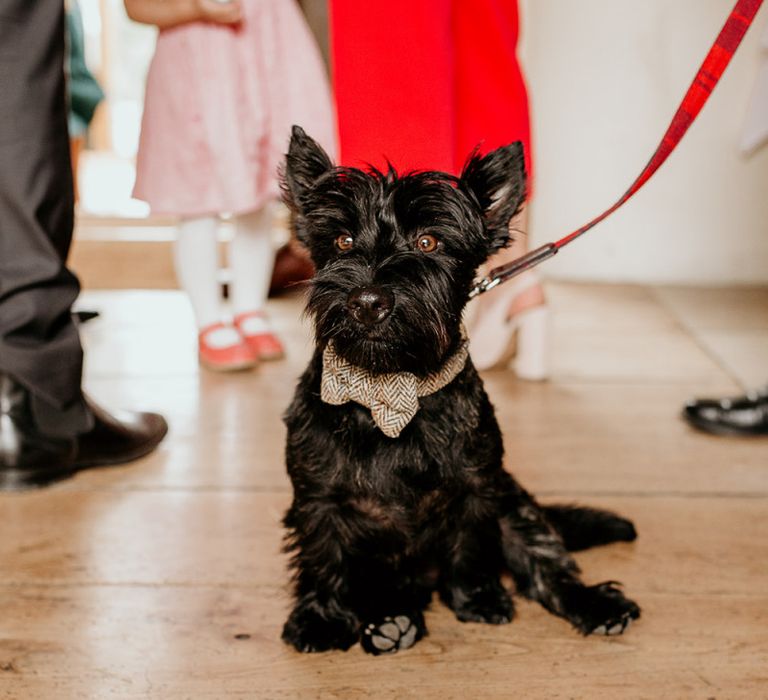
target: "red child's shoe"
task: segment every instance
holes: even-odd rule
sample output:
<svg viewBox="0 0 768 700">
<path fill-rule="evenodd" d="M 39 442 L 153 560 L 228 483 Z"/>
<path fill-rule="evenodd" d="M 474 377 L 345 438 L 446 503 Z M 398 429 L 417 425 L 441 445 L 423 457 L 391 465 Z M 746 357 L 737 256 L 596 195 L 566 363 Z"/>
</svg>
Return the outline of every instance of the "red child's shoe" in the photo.
<svg viewBox="0 0 768 700">
<path fill-rule="evenodd" d="M 220 347 L 210 342 L 209 337 L 213 332 L 227 328 L 224 323 L 215 323 L 201 330 L 198 337 L 199 343 L 199 363 L 210 370 L 224 372 L 248 370 L 254 368 L 258 363 L 258 357 L 254 351 L 242 338 L 237 342 Z"/>
<path fill-rule="evenodd" d="M 256 355 L 259 360 L 266 361 L 282 359 L 285 355 L 284 346 L 270 328 L 266 315 L 261 311 L 252 311 L 239 314 L 234 318 L 234 324 L 240 333 L 245 342 Z"/>
</svg>

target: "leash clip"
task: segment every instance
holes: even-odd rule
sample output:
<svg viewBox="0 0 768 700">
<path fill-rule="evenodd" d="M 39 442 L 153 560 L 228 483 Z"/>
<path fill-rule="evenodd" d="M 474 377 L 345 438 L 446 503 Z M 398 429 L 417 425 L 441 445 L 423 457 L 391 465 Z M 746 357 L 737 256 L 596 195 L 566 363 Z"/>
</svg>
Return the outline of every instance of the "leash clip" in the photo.
<svg viewBox="0 0 768 700">
<path fill-rule="evenodd" d="M 492 269 L 488 276 L 479 281 L 470 291 L 469 298 L 473 298 L 492 289 L 506 281 L 534 267 L 555 255 L 559 249 L 555 243 L 548 243 L 509 263 Z"/>
<path fill-rule="evenodd" d="M 497 278 L 485 277 L 476 284 L 471 290 L 469 296 L 470 299 L 478 295 L 489 291 L 501 283 L 501 279 Z"/>
</svg>

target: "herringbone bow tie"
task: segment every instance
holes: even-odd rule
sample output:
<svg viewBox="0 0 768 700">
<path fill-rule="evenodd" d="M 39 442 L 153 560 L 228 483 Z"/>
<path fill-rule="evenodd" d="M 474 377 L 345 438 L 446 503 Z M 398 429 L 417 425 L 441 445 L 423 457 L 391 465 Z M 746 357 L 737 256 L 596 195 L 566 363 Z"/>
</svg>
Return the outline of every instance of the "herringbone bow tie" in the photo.
<svg viewBox="0 0 768 700">
<path fill-rule="evenodd" d="M 464 339 L 457 351 L 445 362 L 440 370 L 421 379 L 409 372 L 402 372 L 376 375 L 363 368 L 351 364 L 336 354 L 330 344 L 324 349 L 321 385 L 321 399 L 328 404 L 339 405 L 353 401 L 369 408 L 374 421 L 384 434 L 391 438 L 396 438 L 412 419 L 419 408 L 418 397 L 432 394 L 449 384 L 465 366 L 468 354 L 468 344 Z"/>
</svg>

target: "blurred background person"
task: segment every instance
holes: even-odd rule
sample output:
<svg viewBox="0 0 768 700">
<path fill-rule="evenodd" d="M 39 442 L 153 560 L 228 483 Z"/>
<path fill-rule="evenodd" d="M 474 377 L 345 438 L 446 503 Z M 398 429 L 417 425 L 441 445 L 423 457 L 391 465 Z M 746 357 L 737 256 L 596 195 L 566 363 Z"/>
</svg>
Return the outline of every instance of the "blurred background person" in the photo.
<svg viewBox="0 0 768 700">
<path fill-rule="evenodd" d="M 280 196 L 276 170 L 286 150 L 292 123 L 301 124 L 331 152 L 335 153 L 335 129 L 329 89 L 320 55 L 298 6 L 291 0 L 165 0 L 124 0 L 131 19 L 160 27 L 157 46 L 148 74 L 134 195 L 149 203 L 152 213 L 180 217 L 175 248 L 175 263 L 179 282 L 190 298 L 197 322 L 200 363 L 213 370 L 252 369 L 259 361 L 282 358 L 285 349 L 271 327 L 264 308 L 273 267 L 274 204 Z M 232 215 L 235 233 L 229 251 L 233 321 L 229 320 L 220 296 L 217 231 L 222 214 Z"/>
<path fill-rule="evenodd" d="M 529 201 L 534 177 L 527 90 L 517 56 L 519 21 L 517 2 L 508 0 L 480 0 L 472 3 L 450 0 L 422 4 L 396 0 L 386 3 L 361 3 L 350 0 L 331 0 L 332 66 L 339 122 L 340 158 L 344 165 L 357 166 L 367 162 L 385 168 L 387 158 L 398 170 L 437 169 L 458 174 L 470 153 L 478 146 L 482 153 L 518 140 L 524 143 L 529 181 Z M 514 355 L 514 370 L 524 379 L 546 378 L 547 314 L 544 292 L 537 276 L 531 272 L 480 297 L 467 321 L 473 360 L 479 369 L 505 366 Z M 512 224 L 514 243 L 488 261 L 488 268 L 513 260 L 528 249 L 526 208 Z"/>
</svg>

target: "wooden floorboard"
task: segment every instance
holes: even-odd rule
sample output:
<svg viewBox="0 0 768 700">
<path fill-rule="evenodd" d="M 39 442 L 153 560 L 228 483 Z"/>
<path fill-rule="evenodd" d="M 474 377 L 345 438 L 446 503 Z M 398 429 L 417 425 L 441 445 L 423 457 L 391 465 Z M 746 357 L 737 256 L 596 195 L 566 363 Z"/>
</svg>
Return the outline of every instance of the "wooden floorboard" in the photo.
<svg viewBox="0 0 768 700">
<path fill-rule="evenodd" d="M 508 468 L 544 502 L 581 502 L 616 510 L 636 521 L 639 540 L 578 554 L 587 581 L 618 579 L 643 608 L 643 616 L 621 639 L 583 638 L 537 605 L 518 600 L 516 621 L 503 628 L 460 623 L 436 601 L 427 616 L 430 635 L 412 650 L 390 658 L 369 658 L 360 650 L 315 656 L 297 655 L 278 640 L 290 600 L 280 521 L 291 495 L 282 459 L 284 432 L 280 417 L 312 348 L 307 328 L 299 320 L 301 299 L 295 295 L 272 303 L 272 313 L 291 350 L 287 360 L 239 377 L 197 373 L 190 313 L 182 296 L 172 292 L 99 292 L 85 295 L 79 306 L 101 309 L 102 318 L 85 326 L 87 390 L 110 406 L 157 408 L 168 417 L 172 430 L 158 452 L 130 466 L 89 472 L 45 491 L 0 496 L 0 698 L 25 699 L 113 698 L 402 699 L 444 700 L 530 698 L 767 698 L 768 690 L 768 442 L 712 438 L 692 432 L 678 417 L 683 402 L 693 394 L 737 392 L 741 372 L 710 338 L 761 338 L 768 313 L 766 290 L 729 290 L 724 294 L 626 286 L 554 284 L 548 287 L 553 310 L 553 380 L 542 384 L 522 383 L 507 373 L 491 372 L 484 377 L 505 435 Z"/>
<path fill-rule="evenodd" d="M 0 572 L 0 585 L 79 584 L 247 585 L 280 586 L 287 580 L 281 548 L 281 518 L 290 501 L 287 493 L 136 491 L 131 492 L 63 491 L 48 494 L 28 495 L 1 503 L 5 535 L 0 542 L 0 559 L 6 564 Z M 641 536 L 634 544 L 620 544 L 577 554 L 588 580 L 620 579 L 632 593 L 650 592 L 768 594 L 764 587 L 768 554 L 768 497 L 603 496 L 571 497 L 567 494 L 560 498 L 546 497 L 542 502 L 581 502 L 618 511 L 634 521 Z"/>
<path fill-rule="evenodd" d="M 7 697 L 52 698 L 223 698 L 484 698 L 761 698 L 768 678 L 766 659 L 768 651 L 768 599 L 765 595 L 645 594 L 644 617 L 622 639 L 583 638 L 533 603 L 519 602 L 517 619 L 509 626 L 498 627 L 458 623 L 446 610 L 436 607 L 426 615 L 430 635 L 407 654 L 378 658 L 368 657 L 357 648 L 329 655 L 299 655 L 276 641 L 285 612 L 281 593 L 263 587 L 131 586 L 0 587 L 4 624 L 19 631 L 0 640 L 3 669 L 1 692 Z"/>
</svg>

